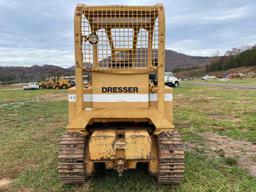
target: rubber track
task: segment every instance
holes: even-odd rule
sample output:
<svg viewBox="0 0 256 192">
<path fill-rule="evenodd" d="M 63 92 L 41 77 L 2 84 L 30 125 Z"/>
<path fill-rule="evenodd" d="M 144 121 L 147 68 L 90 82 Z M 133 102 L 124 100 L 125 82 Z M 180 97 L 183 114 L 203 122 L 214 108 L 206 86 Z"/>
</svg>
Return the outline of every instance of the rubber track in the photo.
<svg viewBox="0 0 256 192">
<path fill-rule="evenodd" d="M 58 170 L 59 176 L 63 183 L 68 184 L 83 184 L 85 181 L 85 169 L 84 165 L 85 137 L 77 133 L 65 133 L 60 142 L 59 152 L 58 157 Z"/>
<path fill-rule="evenodd" d="M 184 154 L 184 146 L 182 140 L 181 142 L 181 137 L 177 130 L 172 132 L 163 132 L 159 134 L 157 140 L 158 144 L 159 158 L 158 172 L 157 179 L 158 183 L 165 184 L 179 184 L 182 182 L 184 174 L 185 167 Z"/>
</svg>

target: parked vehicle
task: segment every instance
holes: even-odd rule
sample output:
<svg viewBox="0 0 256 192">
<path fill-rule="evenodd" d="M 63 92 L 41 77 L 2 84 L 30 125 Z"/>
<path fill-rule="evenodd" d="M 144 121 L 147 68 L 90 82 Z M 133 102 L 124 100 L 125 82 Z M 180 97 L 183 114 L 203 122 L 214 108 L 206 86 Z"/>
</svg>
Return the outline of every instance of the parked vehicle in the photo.
<svg viewBox="0 0 256 192">
<path fill-rule="evenodd" d="M 71 87 L 71 80 L 62 78 L 57 78 L 57 80 L 55 82 L 54 88 L 57 89 L 67 89 Z"/>
<path fill-rule="evenodd" d="M 55 77 L 48 79 L 44 81 L 39 82 L 39 85 L 40 89 L 67 89 L 71 87 L 75 86 L 75 81 L 73 80 L 67 79 L 69 78 L 58 77 Z"/>
<path fill-rule="evenodd" d="M 178 87 L 180 84 L 179 79 L 174 76 L 172 72 L 165 72 L 165 77 L 164 75 L 165 81 L 165 85 L 169 86 L 170 87 Z"/>
<path fill-rule="evenodd" d="M 39 88 L 42 89 L 50 89 L 54 88 L 55 83 L 53 79 L 48 79 L 44 81 L 41 81 L 37 84 L 39 84 Z"/>
<path fill-rule="evenodd" d="M 22 87 L 24 88 L 22 89 L 27 90 L 38 90 L 39 89 L 39 85 L 35 82 L 31 82 L 26 85 Z"/>
<path fill-rule="evenodd" d="M 213 79 L 217 79 L 215 78 L 217 77 L 213 76 L 206 75 L 201 78 L 203 80 Z"/>
</svg>

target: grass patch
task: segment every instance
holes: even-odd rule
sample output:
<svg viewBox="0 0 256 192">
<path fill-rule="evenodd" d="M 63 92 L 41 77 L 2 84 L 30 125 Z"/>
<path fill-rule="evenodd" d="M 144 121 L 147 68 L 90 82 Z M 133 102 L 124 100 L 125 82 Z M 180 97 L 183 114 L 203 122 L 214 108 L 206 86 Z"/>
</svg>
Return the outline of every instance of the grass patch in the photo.
<svg viewBox="0 0 256 192">
<path fill-rule="evenodd" d="M 232 166 L 237 165 L 237 159 L 230 157 L 226 157 L 225 159 L 224 157 L 225 164 Z"/>
<path fill-rule="evenodd" d="M 233 79 L 226 81 L 221 81 L 218 79 L 201 80 L 193 80 L 188 82 L 200 82 L 200 83 L 202 82 L 212 84 L 229 84 L 244 85 L 256 85 L 256 79 L 254 78 L 245 78 L 241 79 Z"/>
<path fill-rule="evenodd" d="M 179 129 L 182 129 L 183 133 L 189 132 L 193 132 L 195 133 L 205 131 L 211 131 L 237 139 L 247 140 L 255 143 L 256 133 L 255 129 L 256 125 L 256 90 L 245 90 L 227 89 L 219 87 L 191 86 L 185 85 L 175 90 L 174 116 L 175 124 Z"/>
<path fill-rule="evenodd" d="M 34 100 L 39 96 L 46 94 L 57 94 L 65 92 L 67 90 L 51 90 L 47 89 L 41 90 L 27 90 L 25 91 L 21 89 L 0 89 L 0 106 L 4 103 L 6 104 L 14 102 L 16 103 L 19 102 L 28 102 L 32 100 Z"/>
</svg>

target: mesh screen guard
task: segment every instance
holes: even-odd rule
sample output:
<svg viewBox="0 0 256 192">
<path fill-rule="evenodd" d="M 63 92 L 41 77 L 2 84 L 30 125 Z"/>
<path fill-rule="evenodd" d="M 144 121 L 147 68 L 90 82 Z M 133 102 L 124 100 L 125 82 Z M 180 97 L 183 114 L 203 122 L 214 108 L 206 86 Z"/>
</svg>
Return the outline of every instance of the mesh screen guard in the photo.
<svg viewBox="0 0 256 192">
<path fill-rule="evenodd" d="M 85 6 L 82 11 L 80 23 L 81 27 L 81 49 L 83 66 L 86 70 L 97 69 L 123 69 L 127 70 L 132 69 L 146 69 L 156 65 L 158 61 L 158 16 L 158 7 L 156 6 L 131 8 L 128 6 L 116 6 L 111 8 L 106 6 L 100 7 L 87 7 Z"/>
</svg>

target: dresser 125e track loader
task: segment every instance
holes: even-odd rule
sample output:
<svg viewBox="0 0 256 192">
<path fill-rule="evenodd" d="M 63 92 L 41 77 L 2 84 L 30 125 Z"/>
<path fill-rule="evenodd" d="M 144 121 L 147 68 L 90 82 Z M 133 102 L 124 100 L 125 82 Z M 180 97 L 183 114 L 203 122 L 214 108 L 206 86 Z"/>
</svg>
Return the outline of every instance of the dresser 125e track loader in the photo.
<svg viewBox="0 0 256 192">
<path fill-rule="evenodd" d="M 146 165 L 150 173 L 156 176 L 158 183 L 179 183 L 183 180 L 184 168 L 184 150 L 180 135 L 174 127 L 172 116 L 172 109 L 173 99 L 172 88 L 166 87 L 164 80 L 165 56 L 165 18 L 163 6 L 158 4 L 154 6 L 89 6 L 81 4 L 76 7 L 74 20 L 75 44 L 75 61 L 76 87 L 68 89 L 69 113 L 69 123 L 66 129 L 66 133 L 60 143 L 58 170 L 61 179 L 64 183 L 77 184 L 85 182 L 86 178 L 92 176 L 99 164 L 106 169 L 115 170 L 120 176 L 127 170 L 136 168 L 141 164 Z M 83 81 L 83 74 L 89 74 L 89 83 L 85 85 Z M 156 77 L 154 80 L 150 78 L 152 74 Z"/>
</svg>

